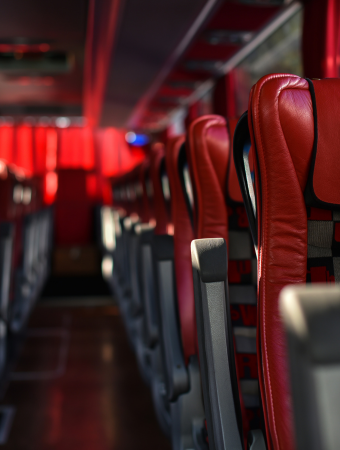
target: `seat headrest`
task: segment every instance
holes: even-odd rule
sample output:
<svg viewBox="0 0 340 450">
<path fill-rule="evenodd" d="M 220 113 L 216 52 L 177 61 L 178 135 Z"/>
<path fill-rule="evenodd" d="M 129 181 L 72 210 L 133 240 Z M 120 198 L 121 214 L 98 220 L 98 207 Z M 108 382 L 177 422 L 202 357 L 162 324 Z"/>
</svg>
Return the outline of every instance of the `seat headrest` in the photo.
<svg viewBox="0 0 340 450">
<path fill-rule="evenodd" d="M 226 121 L 223 117 L 215 115 L 207 115 L 199 118 L 192 122 L 188 130 L 186 150 L 188 159 L 190 176 L 192 181 L 194 198 L 193 207 L 194 226 L 197 238 L 222 237 L 228 238 L 228 221 L 227 212 L 224 207 L 230 151 L 229 134 L 226 125 Z"/>
</svg>

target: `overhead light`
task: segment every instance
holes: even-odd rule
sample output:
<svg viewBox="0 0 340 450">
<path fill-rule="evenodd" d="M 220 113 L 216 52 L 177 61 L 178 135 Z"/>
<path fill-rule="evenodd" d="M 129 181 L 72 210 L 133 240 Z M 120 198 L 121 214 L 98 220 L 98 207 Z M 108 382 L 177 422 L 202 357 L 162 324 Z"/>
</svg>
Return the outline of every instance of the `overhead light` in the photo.
<svg viewBox="0 0 340 450">
<path fill-rule="evenodd" d="M 66 117 L 57 117 L 55 121 L 56 127 L 61 128 L 66 128 L 70 126 L 71 122 L 70 118 Z"/>
<path fill-rule="evenodd" d="M 137 146 L 141 146 L 145 145 L 149 143 L 149 139 L 147 135 L 143 134 L 136 134 L 135 132 L 129 131 L 131 132 L 126 133 L 125 138 L 126 142 L 130 144 L 131 145 Z"/>
<path fill-rule="evenodd" d="M 126 132 L 125 138 L 127 143 L 132 144 L 135 142 L 136 138 L 136 134 L 133 132 L 128 132 L 127 134 Z"/>
</svg>

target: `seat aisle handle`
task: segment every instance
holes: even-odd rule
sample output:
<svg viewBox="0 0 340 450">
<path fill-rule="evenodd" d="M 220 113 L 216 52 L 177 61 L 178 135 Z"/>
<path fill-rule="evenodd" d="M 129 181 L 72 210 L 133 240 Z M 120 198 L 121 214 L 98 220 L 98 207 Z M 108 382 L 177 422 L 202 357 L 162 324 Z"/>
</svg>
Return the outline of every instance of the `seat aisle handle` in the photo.
<svg viewBox="0 0 340 450">
<path fill-rule="evenodd" d="M 243 449 L 242 440 L 242 423 L 236 374 L 235 361 L 229 304 L 227 288 L 227 247 L 223 238 L 193 240 L 191 247 L 197 327 L 204 402 L 208 429 L 209 445 L 210 450 L 223 450 L 228 449 L 239 450 Z"/>
<path fill-rule="evenodd" d="M 280 293 L 280 308 L 287 336 L 289 365 L 294 417 L 296 444 L 297 450 L 334 450 L 339 448 L 340 437 L 339 417 L 340 413 L 340 285 L 318 284 L 312 285 L 287 286 Z"/>
</svg>

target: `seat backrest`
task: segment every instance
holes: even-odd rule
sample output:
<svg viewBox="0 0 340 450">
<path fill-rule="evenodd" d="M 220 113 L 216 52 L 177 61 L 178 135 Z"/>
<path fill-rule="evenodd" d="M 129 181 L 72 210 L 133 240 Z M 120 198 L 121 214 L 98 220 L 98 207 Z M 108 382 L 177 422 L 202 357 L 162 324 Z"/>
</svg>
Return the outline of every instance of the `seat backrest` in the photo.
<svg viewBox="0 0 340 450">
<path fill-rule="evenodd" d="M 338 140 L 340 132 L 338 121 L 340 110 L 340 79 L 317 80 L 312 82 L 293 75 L 276 74 L 266 76 L 259 80 L 252 90 L 249 103 L 248 124 L 255 156 L 256 218 L 258 249 L 258 349 L 258 360 L 260 385 L 267 435 L 268 449 L 295 449 L 284 331 L 280 319 L 278 299 L 281 289 L 288 284 L 325 281 L 329 283 L 340 280 L 339 260 L 340 254 L 340 200 Z"/>
<path fill-rule="evenodd" d="M 225 119 L 220 116 L 214 115 L 208 115 L 200 117 L 192 122 L 189 127 L 187 134 L 186 146 L 185 147 L 189 170 L 187 177 L 186 184 L 192 185 L 189 188 L 192 192 L 191 208 L 194 233 L 194 239 L 223 237 L 228 243 L 228 213 L 225 204 L 225 191 L 227 178 L 229 159 L 229 138 Z M 196 351 L 198 354 L 198 349 L 197 332 L 196 335 Z M 194 325 L 196 331 L 196 319 Z"/>
<path fill-rule="evenodd" d="M 228 242 L 228 274 L 231 314 L 231 319 L 233 328 L 237 375 L 239 386 L 244 438 L 246 439 L 249 430 L 260 428 L 260 418 L 256 348 L 256 325 L 257 319 L 256 296 L 256 258 L 251 239 L 247 217 L 238 181 L 232 154 L 230 150 L 237 119 L 228 120 L 228 127 L 225 119 L 219 116 L 204 116 L 193 122 L 189 131 L 190 167 L 192 175 L 195 198 L 195 237 L 199 239 L 221 237 Z"/>
<path fill-rule="evenodd" d="M 196 337 L 195 320 L 194 297 L 192 278 L 192 271 L 190 245 L 194 237 L 193 225 L 189 213 L 184 186 L 183 164 L 185 164 L 185 139 L 184 135 L 168 139 L 166 150 L 166 167 L 169 179 L 171 194 L 171 211 L 172 221 L 174 228 L 174 254 L 177 296 L 179 316 L 183 349 L 186 363 L 188 363 L 189 357 L 196 353 Z"/>
</svg>

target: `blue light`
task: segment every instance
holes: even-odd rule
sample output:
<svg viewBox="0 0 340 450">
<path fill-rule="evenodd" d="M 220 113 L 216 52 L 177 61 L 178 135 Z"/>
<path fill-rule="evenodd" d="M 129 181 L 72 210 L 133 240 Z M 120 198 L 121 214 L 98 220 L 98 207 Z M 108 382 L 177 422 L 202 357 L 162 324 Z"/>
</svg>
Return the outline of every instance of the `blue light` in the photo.
<svg viewBox="0 0 340 450">
<path fill-rule="evenodd" d="M 125 136 L 126 142 L 134 146 L 141 146 L 145 145 L 149 143 L 149 137 L 146 135 L 142 134 L 138 134 L 134 132 L 127 132 Z"/>
</svg>

